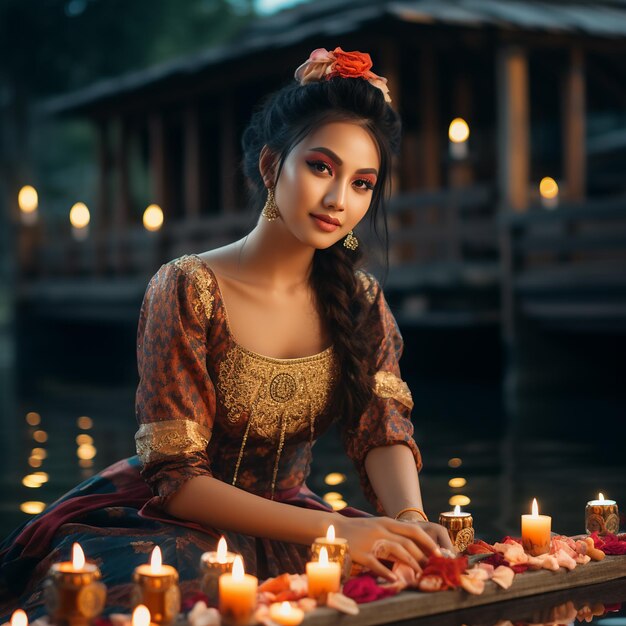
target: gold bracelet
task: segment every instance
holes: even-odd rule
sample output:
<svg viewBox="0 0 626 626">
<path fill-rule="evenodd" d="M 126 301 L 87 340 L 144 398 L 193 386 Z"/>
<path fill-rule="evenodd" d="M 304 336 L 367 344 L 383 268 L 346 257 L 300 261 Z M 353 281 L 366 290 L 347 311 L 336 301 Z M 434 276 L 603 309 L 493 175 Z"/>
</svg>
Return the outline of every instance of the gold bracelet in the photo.
<svg viewBox="0 0 626 626">
<path fill-rule="evenodd" d="M 410 512 L 415 512 L 419 514 L 423 519 L 423 521 L 429 522 L 428 518 L 425 513 L 421 510 L 417 508 L 412 507 L 408 507 L 403 509 L 396 515 L 394 519 L 399 521 L 398 519 L 403 513 Z"/>
</svg>

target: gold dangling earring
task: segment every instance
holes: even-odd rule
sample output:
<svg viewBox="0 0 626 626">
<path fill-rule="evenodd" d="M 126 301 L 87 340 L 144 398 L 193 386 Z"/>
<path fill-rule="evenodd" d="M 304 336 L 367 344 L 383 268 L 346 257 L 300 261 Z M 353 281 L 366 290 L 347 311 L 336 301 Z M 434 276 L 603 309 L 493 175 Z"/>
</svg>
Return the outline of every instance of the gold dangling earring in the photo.
<svg viewBox="0 0 626 626">
<path fill-rule="evenodd" d="M 344 247 L 354 251 L 358 248 L 359 244 L 358 239 L 354 235 L 352 229 L 346 236 L 343 243 Z"/>
<path fill-rule="evenodd" d="M 270 222 L 276 220 L 280 215 L 278 208 L 275 201 L 274 188 L 270 187 L 268 190 L 268 194 L 266 202 L 262 210 L 261 214 L 266 220 Z"/>
</svg>

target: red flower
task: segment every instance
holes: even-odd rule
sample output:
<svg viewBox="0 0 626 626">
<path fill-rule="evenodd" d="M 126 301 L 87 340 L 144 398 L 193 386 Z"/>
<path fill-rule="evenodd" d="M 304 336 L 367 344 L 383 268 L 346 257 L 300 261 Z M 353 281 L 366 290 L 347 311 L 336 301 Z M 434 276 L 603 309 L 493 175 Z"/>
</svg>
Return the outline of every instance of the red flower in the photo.
<svg viewBox="0 0 626 626">
<path fill-rule="evenodd" d="M 466 556 L 461 556 L 454 558 L 448 558 L 431 555 L 422 573 L 422 577 L 429 576 L 439 576 L 443 581 L 444 585 L 441 589 L 452 589 L 460 586 L 461 582 L 460 574 L 464 574 L 468 567 L 468 560 Z"/>
<path fill-rule="evenodd" d="M 338 75 L 344 78 L 369 78 L 369 71 L 372 66 L 372 61 L 369 54 L 356 51 L 352 52 L 344 52 L 340 46 L 332 50 L 335 57 L 335 61 L 331 68 L 331 72 L 327 78 L 331 78 Z"/>
</svg>

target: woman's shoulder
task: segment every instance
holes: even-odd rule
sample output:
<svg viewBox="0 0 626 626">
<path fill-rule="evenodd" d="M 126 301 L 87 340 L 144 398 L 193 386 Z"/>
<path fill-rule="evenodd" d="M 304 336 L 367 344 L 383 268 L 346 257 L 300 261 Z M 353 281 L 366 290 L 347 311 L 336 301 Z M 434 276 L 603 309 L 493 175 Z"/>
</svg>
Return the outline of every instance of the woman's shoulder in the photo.
<svg viewBox="0 0 626 626">
<path fill-rule="evenodd" d="M 371 303 L 373 303 L 381 290 L 380 284 L 374 275 L 363 269 L 356 269 L 355 274 L 367 299 Z"/>
<path fill-rule="evenodd" d="M 162 265 L 152 278 L 148 286 L 147 293 L 152 298 L 174 298 L 178 300 L 182 298 L 191 302 L 197 313 L 202 313 L 209 320 L 212 316 L 216 284 L 211 268 L 196 254 L 187 254 L 173 259 Z"/>
</svg>

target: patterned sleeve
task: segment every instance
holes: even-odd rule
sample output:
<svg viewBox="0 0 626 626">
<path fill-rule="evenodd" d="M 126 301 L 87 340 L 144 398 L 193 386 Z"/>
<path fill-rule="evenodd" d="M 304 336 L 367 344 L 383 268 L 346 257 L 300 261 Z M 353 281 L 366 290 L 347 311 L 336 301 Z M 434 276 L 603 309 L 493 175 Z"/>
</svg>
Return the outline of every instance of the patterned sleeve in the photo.
<svg viewBox="0 0 626 626">
<path fill-rule="evenodd" d="M 377 345 L 375 373 L 373 378 L 374 392 L 371 402 L 359 419 L 355 427 L 344 430 L 343 437 L 347 454 L 353 461 L 357 469 L 364 493 L 379 514 L 386 514 L 375 493 L 365 470 L 365 459 L 370 450 L 377 447 L 399 444 L 406 445 L 411 450 L 418 472 L 422 465 L 420 452 L 413 438 L 413 427 L 410 416 L 413 403 L 410 390 L 400 376 L 399 362 L 403 349 L 403 341 L 396 322 L 383 295 L 382 289 L 374 277 L 364 272 L 360 272 L 359 276 L 367 297 L 373 305 L 372 323 Z"/>
<path fill-rule="evenodd" d="M 205 280 L 207 271 L 198 259 L 183 257 L 161 267 L 149 283 L 142 305 L 138 328 L 137 355 L 140 380 L 136 395 L 136 415 L 139 427 L 135 436 L 137 453 L 142 463 L 142 474 L 155 496 L 150 504 L 162 508 L 168 498 L 175 493 L 184 482 L 198 475 L 212 475 L 206 449 L 211 436 L 216 405 L 215 389 L 206 369 L 207 336 L 212 310 L 211 283 Z"/>
</svg>

